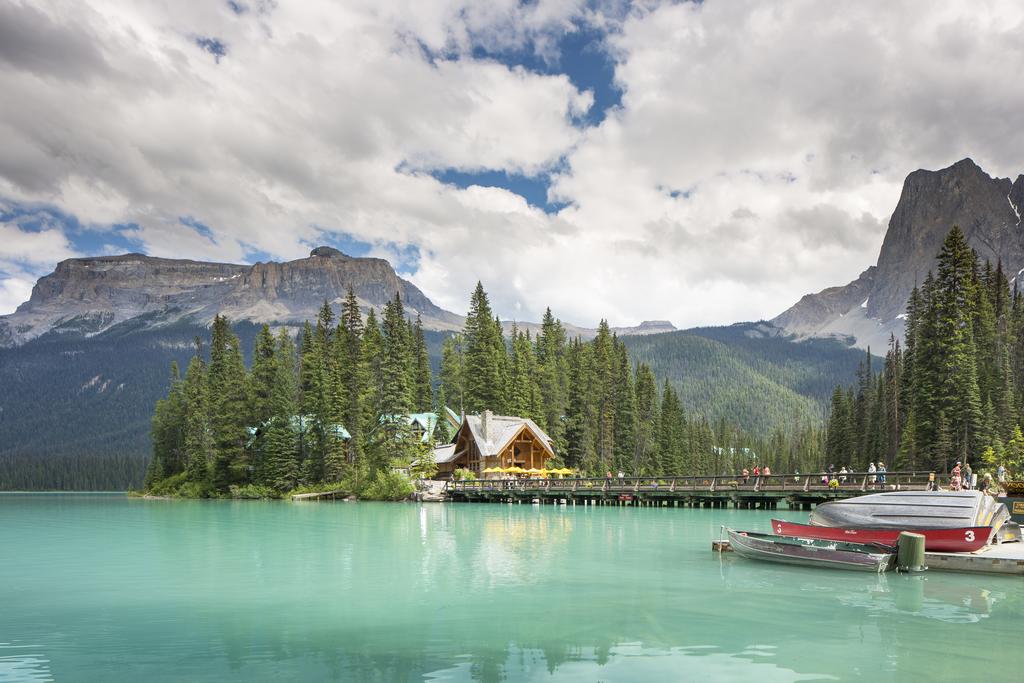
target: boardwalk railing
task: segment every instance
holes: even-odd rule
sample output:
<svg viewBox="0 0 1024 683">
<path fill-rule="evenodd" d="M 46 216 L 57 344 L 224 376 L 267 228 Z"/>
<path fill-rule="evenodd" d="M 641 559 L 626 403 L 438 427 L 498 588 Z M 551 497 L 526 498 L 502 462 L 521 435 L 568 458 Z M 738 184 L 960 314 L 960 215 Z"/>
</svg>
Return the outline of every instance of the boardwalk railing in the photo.
<svg viewBox="0 0 1024 683">
<path fill-rule="evenodd" d="M 745 495 L 772 494 L 782 497 L 788 495 L 841 493 L 856 495 L 862 493 L 902 490 L 926 490 L 931 471 L 893 471 L 882 473 L 855 472 L 845 473 L 778 474 L 745 477 L 730 475 L 693 475 L 687 476 L 542 479 L 489 479 L 446 482 L 445 492 L 465 495 L 523 494 L 529 493 L 548 494 L 564 493 L 578 495 L 676 494 L 692 493 L 696 494 Z"/>
</svg>

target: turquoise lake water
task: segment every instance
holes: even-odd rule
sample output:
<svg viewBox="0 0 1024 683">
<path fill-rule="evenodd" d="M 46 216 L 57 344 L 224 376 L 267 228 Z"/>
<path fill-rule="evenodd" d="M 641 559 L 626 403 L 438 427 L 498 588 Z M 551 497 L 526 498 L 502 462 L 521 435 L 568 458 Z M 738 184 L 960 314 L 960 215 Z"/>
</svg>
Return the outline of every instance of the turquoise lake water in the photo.
<svg viewBox="0 0 1024 683">
<path fill-rule="evenodd" d="M 779 567 L 710 552 L 721 524 L 768 532 L 770 513 L 757 511 L 562 507 L 517 505 L 145 501 L 112 495 L 0 494 L 0 681 L 258 681 L 262 680 L 431 681 L 804 681 L 865 679 L 874 681 L 1019 680 L 1024 631 L 1024 579 L 1009 577 L 933 573 L 904 576 Z M 803 520 L 807 513 L 779 511 L 778 516 Z"/>
</svg>

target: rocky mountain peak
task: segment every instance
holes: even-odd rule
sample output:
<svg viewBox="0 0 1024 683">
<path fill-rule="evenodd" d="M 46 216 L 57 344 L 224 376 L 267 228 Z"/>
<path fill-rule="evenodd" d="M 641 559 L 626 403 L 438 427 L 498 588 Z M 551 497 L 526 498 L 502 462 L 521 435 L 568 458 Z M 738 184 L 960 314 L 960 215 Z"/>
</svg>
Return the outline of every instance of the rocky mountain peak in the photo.
<svg viewBox="0 0 1024 683">
<path fill-rule="evenodd" d="M 339 259 L 350 259 L 352 258 L 341 251 L 335 248 L 328 246 L 320 246 L 313 249 L 310 253 L 310 257 L 338 258 Z"/>
<path fill-rule="evenodd" d="M 789 332 L 802 336 L 852 336 L 860 346 L 883 346 L 891 333 L 901 338 L 903 331 L 902 317 L 911 291 L 935 266 L 935 257 L 951 227 L 958 224 L 980 257 L 995 262 L 1001 259 L 1007 272 L 1017 272 L 1024 267 L 1024 232 L 1021 228 L 1021 211 L 1024 206 L 1024 174 L 1013 182 L 1008 178 L 992 178 L 970 158 L 965 158 L 939 171 L 917 170 L 908 175 L 886 232 L 876 265 L 845 286 L 833 287 L 806 296 L 772 321 Z"/>
<path fill-rule="evenodd" d="M 12 314 L 0 317 L 0 347 L 18 345 L 51 331 L 91 335 L 137 317 L 147 326 L 158 326 L 184 319 L 206 324 L 219 312 L 234 320 L 290 324 L 315 319 L 324 300 L 339 306 L 350 288 L 364 310 L 379 308 L 399 293 L 410 316 L 420 315 L 427 329 L 446 330 L 461 328 L 462 318 L 433 304 L 415 285 L 399 277 L 387 261 L 375 258 L 353 258 L 334 248 L 325 246 L 314 249 L 309 258 L 283 262 L 258 263 L 253 265 L 215 263 L 151 257 L 139 254 L 68 259 L 59 263 L 53 273 L 38 279 L 30 298 Z"/>
</svg>

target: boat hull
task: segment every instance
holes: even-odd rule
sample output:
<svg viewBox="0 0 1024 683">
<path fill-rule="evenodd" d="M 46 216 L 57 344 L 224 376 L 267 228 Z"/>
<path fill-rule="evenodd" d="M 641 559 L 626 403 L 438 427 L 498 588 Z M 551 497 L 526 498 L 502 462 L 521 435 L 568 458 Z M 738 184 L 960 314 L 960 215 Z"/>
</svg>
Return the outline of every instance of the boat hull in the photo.
<svg viewBox="0 0 1024 683">
<path fill-rule="evenodd" d="M 977 491 L 943 492 L 913 491 L 893 491 L 859 496 L 820 504 L 811 512 L 810 523 L 815 526 L 856 529 L 892 529 L 899 530 L 940 529 L 964 529 L 982 527 L 997 529 L 1010 518 L 1007 507 L 992 497 Z"/>
<path fill-rule="evenodd" d="M 772 519 L 772 529 L 777 535 L 805 537 L 824 540 L 847 541 L 895 546 L 900 533 L 906 531 L 924 535 L 926 550 L 936 552 L 974 552 L 989 544 L 995 531 L 993 527 L 973 527 L 926 529 L 908 527 L 903 529 L 889 528 L 858 528 L 809 525 Z"/>
<path fill-rule="evenodd" d="M 857 543 L 828 541 L 743 532 L 726 529 L 733 552 L 749 559 L 801 566 L 872 572 L 882 572 L 891 568 L 895 555 L 884 548 Z"/>
</svg>

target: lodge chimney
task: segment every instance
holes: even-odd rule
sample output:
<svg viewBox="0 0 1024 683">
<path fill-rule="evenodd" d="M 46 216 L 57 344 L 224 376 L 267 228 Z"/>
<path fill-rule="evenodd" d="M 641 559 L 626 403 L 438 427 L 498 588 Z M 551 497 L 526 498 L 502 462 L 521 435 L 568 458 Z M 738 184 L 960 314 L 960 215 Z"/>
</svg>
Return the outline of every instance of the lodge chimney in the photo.
<svg viewBox="0 0 1024 683">
<path fill-rule="evenodd" d="M 489 410 L 484 410 L 481 415 L 481 435 L 484 441 L 489 441 L 489 426 L 493 413 Z"/>
</svg>

